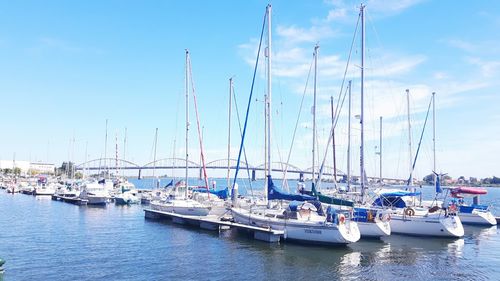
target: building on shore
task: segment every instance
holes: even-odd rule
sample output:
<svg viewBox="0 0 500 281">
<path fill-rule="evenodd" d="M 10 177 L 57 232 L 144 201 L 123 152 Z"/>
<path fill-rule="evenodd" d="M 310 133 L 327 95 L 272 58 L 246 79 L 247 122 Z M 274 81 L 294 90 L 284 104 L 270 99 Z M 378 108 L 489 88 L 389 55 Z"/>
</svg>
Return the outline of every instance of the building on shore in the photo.
<svg viewBox="0 0 500 281">
<path fill-rule="evenodd" d="M 0 170 L 8 169 L 12 170 L 18 168 L 21 170 L 21 174 L 53 174 L 55 171 L 55 164 L 39 162 L 21 161 L 15 160 L 17 161 L 9 160 L 0 160 Z"/>
</svg>

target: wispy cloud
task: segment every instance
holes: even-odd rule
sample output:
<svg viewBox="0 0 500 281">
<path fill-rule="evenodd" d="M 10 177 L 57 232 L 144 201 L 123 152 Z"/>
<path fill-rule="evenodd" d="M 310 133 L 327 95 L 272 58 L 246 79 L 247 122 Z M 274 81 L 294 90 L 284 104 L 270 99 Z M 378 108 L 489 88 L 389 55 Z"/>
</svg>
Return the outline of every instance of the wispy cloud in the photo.
<svg viewBox="0 0 500 281">
<path fill-rule="evenodd" d="M 493 61 L 491 60 L 485 60 L 481 58 L 475 57 L 469 57 L 465 60 L 469 63 L 478 67 L 481 71 L 482 76 L 488 78 L 497 77 L 500 72 L 500 60 Z"/>
<path fill-rule="evenodd" d="M 64 53 L 77 54 L 87 52 L 97 54 L 102 54 L 103 52 L 102 50 L 97 48 L 91 47 L 82 47 L 63 39 L 52 37 L 42 37 L 38 39 L 33 47 L 27 48 L 27 51 L 31 53 L 38 54 L 44 52 L 50 51 L 54 51 Z"/>
<path fill-rule="evenodd" d="M 365 2 L 369 16 L 378 17 L 376 18 L 392 16 L 399 14 L 406 10 L 423 2 L 427 0 L 369 0 Z M 334 0 L 330 1 L 325 1 L 326 4 L 333 7 L 329 11 L 324 21 L 329 22 L 345 22 L 350 17 L 349 14 L 353 11 L 359 9 L 359 4 L 353 5 L 350 2 L 341 0 Z"/>
<path fill-rule="evenodd" d="M 330 26 L 324 25 L 318 26 L 314 25 L 309 28 L 298 27 L 294 25 L 290 26 L 279 25 L 276 30 L 277 34 L 280 38 L 285 44 L 308 43 L 314 43 L 326 38 L 334 36 L 336 33 Z"/>
</svg>

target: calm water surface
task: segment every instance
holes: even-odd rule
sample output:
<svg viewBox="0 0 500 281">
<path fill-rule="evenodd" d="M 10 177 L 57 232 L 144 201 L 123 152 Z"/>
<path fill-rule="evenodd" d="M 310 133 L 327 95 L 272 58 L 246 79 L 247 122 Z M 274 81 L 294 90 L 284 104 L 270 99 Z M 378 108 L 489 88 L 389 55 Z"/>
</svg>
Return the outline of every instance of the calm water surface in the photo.
<svg viewBox="0 0 500 281">
<path fill-rule="evenodd" d="M 0 280 L 170 280 L 174 279 L 191 280 L 326 280 L 386 280 L 397 279 L 420 280 L 500 280 L 500 236 L 496 227 L 466 227 L 466 236 L 461 239 L 448 239 L 413 237 L 394 235 L 381 240 L 363 241 L 344 247 L 327 247 L 286 244 L 269 244 L 257 241 L 235 231 L 212 232 L 177 225 L 146 220 L 141 206 L 116 206 L 112 204 L 100 208 L 79 206 L 53 201 L 48 197 L 36 197 L 20 194 L 11 195 L 0 189 L 0 256 L 7 261 L 5 265 L 6 270 Z M 500 189 L 489 189 L 489 194 L 483 199 L 483 203 L 493 203 L 500 207 Z"/>
</svg>

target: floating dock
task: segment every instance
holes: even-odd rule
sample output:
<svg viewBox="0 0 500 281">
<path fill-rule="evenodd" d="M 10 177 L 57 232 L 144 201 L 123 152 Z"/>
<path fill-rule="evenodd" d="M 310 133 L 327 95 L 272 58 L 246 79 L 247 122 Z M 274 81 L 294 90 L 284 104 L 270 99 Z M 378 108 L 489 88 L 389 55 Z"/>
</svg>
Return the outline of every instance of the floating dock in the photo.
<svg viewBox="0 0 500 281">
<path fill-rule="evenodd" d="M 167 218 L 172 220 L 174 223 L 198 226 L 203 229 L 212 230 L 221 230 L 233 228 L 253 233 L 254 239 L 267 242 L 279 242 L 284 235 L 284 230 L 278 230 L 236 223 L 232 221 L 232 218 L 222 217 L 213 215 L 203 216 L 189 216 L 146 208 L 145 210 L 145 218 L 156 220 Z"/>
<path fill-rule="evenodd" d="M 73 204 L 78 205 L 87 205 L 88 201 L 89 200 L 78 198 L 80 197 L 76 197 L 72 196 L 72 197 L 67 196 L 69 197 L 54 194 L 54 195 L 51 196 L 52 200 L 58 201 L 62 201 L 64 202 Z"/>
</svg>

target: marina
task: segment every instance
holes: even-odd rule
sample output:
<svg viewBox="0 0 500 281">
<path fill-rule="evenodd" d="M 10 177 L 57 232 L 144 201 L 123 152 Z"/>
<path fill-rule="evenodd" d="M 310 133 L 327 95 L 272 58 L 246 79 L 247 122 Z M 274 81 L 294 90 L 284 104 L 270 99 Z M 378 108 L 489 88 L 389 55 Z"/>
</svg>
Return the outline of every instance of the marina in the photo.
<svg viewBox="0 0 500 281">
<path fill-rule="evenodd" d="M 234 280 L 235 276 L 243 280 L 257 279 L 276 280 L 284 278 L 296 278 L 363 279 L 372 275 L 374 280 L 385 280 L 404 277 L 419 280 L 426 280 L 429 276 L 446 280 L 452 279 L 467 280 L 490 280 L 496 278 L 500 272 L 497 266 L 496 254 L 500 249 L 500 236 L 496 226 L 490 227 L 466 226 L 464 237 L 457 239 L 413 237 L 394 234 L 380 239 L 364 239 L 344 247 L 336 247 L 291 243 L 267 242 L 255 239 L 253 232 L 238 231 L 236 225 L 229 222 L 217 221 L 215 230 L 212 219 L 197 218 L 195 225 L 185 222 L 192 219 L 176 215 L 183 220 L 180 224 L 172 221 L 172 214 L 167 220 L 145 219 L 148 206 L 135 205 L 79 206 L 51 200 L 50 196 L 31 196 L 20 194 L 9 194 L 0 189 L 0 212 L 9 216 L 0 216 L 0 223 L 9 225 L 9 229 L 1 233 L 0 253 L 5 261 L 3 280 L 47 279 L 54 280 L 83 279 L 130 280 L 148 280 L 160 278 L 185 278 L 217 280 Z M 489 194 L 482 200 L 486 204 L 498 204 L 500 200 L 500 189 L 488 188 Z M 200 256 L 210 256 L 206 263 L 212 270 L 205 272 L 191 265 L 200 262 Z M 202 221 L 210 222 L 206 228 L 197 223 Z M 135 184 L 141 189 L 141 182 L 136 180 Z M 133 271 L 127 270 L 130 266 L 136 267 Z M 234 267 L 241 268 L 236 273 Z M 173 258 L 176 266 L 172 267 Z M 312 273 L 310 267 L 316 268 Z"/>
<path fill-rule="evenodd" d="M 275 2 L 240 2 L 235 5 L 217 2 L 166 2 L 124 3 L 118 10 L 115 2 L 41 3 L 31 1 L 3 5 L 4 14 L 1 18 L 0 53 L 3 57 L 0 92 L 5 93 L 0 160 L 0 280 L 471 280 L 498 280 L 500 275 L 500 180 L 496 163 L 498 120 L 496 85 L 500 71 L 496 39 L 486 38 L 500 22 L 490 5 L 473 2 L 450 9 L 445 19 L 440 16 L 446 2 L 424 1 L 351 3 L 347 1 Z"/>
</svg>

